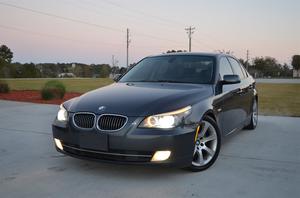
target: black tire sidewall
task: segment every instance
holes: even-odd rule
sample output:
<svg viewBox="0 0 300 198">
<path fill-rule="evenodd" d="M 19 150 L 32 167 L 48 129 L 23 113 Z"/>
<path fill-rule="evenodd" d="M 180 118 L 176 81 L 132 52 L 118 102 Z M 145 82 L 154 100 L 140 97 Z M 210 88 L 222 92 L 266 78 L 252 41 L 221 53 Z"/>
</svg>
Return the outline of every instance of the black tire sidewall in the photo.
<svg viewBox="0 0 300 198">
<path fill-rule="evenodd" d="M 254 125 L 253 118 L 253 108 L 254 102 L 256 102 L 256 106 L 257 110 L 256 110 L 258 114 L 258 103 L 257 99 L 254 99 L 252 103 L 252 107 L 251 118 L 250 123 L 244 128 L 246 129 L 253 130 L 257 127 L 258 123 L 258 119 L 256 125 Z"/>
</svg>

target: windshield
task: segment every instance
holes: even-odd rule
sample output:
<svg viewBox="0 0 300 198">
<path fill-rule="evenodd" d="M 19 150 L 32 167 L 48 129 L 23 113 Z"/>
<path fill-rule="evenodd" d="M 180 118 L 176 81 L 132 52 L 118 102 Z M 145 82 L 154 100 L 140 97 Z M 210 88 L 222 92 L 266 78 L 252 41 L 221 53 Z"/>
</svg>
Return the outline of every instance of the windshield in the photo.
<svg viewBox="0 0 300 198">
<path fill-rule="evenodd" d="M 179 56 L 171 55 L 173 56 L 150 57 L 144 59 L 140 62 L 126 74 L 121 78 L 119 82 L 155 82 L 186 83 L 203 84 L 207 84 L 211 82 L 213 74 L 213 70 L 215 62 L 214 57 L 207 56 L 189 55 L 177 55 Z"/>
</svg>

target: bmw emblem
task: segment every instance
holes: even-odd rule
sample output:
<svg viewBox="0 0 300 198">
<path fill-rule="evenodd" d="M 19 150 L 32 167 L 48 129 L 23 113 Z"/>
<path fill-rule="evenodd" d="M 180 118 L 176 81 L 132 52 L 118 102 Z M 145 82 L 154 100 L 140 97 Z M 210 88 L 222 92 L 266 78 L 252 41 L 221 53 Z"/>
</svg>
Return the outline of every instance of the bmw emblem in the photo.
<svg viewBox="0 0 300 198">
<path fill-rule="evenodd" d="M 105 106 L 101 106 L 97 109 L 100 111 L 103 111 L 106 107 Z"/>
</svg>

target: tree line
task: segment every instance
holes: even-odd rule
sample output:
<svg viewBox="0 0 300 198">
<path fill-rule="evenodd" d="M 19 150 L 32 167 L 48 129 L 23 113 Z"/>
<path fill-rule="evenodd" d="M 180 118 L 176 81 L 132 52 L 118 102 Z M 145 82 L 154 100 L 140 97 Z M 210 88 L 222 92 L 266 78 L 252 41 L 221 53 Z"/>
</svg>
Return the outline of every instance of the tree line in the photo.
<svg viewBox="0 0 300 198">
<path fill-rule="evenodd" d="M 16 62 L 12 62 L 13 57 L 13 53 L 6 45 L 0 45 L 0 78 L 45 78 L 68 77 L 85 77 L 89 78 L 93 77 L 106 78 L 110 76 L 110 74 L 121 74 L 126 72 L 126 68 L 115 66 L 111 66 L 108 64 L 89 64 L 91 65 L 80 63 L 41 63 L 37 64 L 31 63 L 26 63 L 24 64 Z"/>
<path fill-rule="evenodd" d="M 280 77 L 292 77 L 293 73 L 293 68 L 290 67 L 287 63 L 281 64 L 274 58 L 272 57 L 256 57 L 250 62 L 248 62 L 240 58 L 240 62 L 246 67 L 250 74 L 256 78 L 273 77 L 273 78 Z"/>
<path fill-rule="evenodd" d="M 24 64 L 16 62 L 12 63 L 13 57 L 13 52 L 5 45 L 0 45 L 0 78 L 44 78 L 67 77 L 95 77 L 106 78 L 111 76 L 109 75 L 121 74 L 125 73 L 127 69 L 123 67 L 113 66 L 106 64 L 91 64 L 91 65 L 79 63 L 42 63 L 38 64 L 30 63 L 26 63 Z M 248 62 L 242 59 L 240 61 L 254 77 L 258 78 L 261 77 L 292 77 L 293 69 L 298 70 L 300 69 L 300 55 L 295 55 L 292 57 L 291 68 L 287 63 L 281 64 L 273 57 L 256 57 Z M 174 53 L 185 52 L 180 50 L 170 50 L 165 53 Z M 135 65 L 136 64 L 131 64 L 130 68 Z M 228 53 L 226 52 L 220 52 L 223 53 Z"/>
</svg>

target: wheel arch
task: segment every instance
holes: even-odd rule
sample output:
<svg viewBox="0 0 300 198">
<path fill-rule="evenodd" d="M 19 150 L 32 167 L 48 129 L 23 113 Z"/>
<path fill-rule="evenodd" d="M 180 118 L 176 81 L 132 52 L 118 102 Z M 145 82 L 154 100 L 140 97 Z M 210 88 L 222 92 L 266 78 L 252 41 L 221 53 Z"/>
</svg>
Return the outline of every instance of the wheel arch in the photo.
<svg viewBox="0 0 300 198">
<path fill-rule="evenodd" d="M 209 109 L 211 110 L 207 110 L 203 115 L 201 119 L 201 121 L 204 117 L 209 116 L 210 117 L 217 122 L 216 115 L 215 115 L 213 110 Z"/>
</svg>

